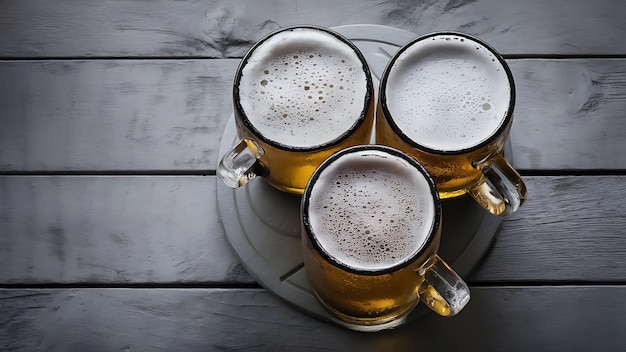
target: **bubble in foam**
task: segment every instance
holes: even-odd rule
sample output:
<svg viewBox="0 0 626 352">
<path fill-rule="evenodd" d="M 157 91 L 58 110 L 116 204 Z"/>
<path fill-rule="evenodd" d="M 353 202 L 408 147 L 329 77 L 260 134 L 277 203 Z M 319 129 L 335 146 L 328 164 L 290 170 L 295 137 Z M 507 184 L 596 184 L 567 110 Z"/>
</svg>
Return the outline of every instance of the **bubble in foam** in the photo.
<svg viewBox="0 0 626 352">
<path fill-rule="evenodd" d="M 472 40 L 452 35 L 438 35 L 426 41 L 419 41 L 402 53 L 394 63 L 385 88 L 387 106 L 396 124 L 406 135 L 417 143 L 433 149 L 451 151 L 473 147 L 491 136 L 500 126 L 508 111 L 511 92 L 508 76 L 492 52 Z"/>
<path fill-rule="evenodd" d="M 307 147 L 323 144 L 333 140 L 351 128 L 360 116 L 364 107 L 367 88 L 367 80 L 362 62 L 352 48 L 331 34 L 316 29 L 298 28 L 277 33 L 259 46 L 252 52 L 243 70 L 239 86 L 239 95 L 244 112 L 252 124 L 265 136 L 279 143 L 292 146 Z M 339 82 L 354 89 L 345 91 Z M 277 91 L 283 97 L 277 99 Z M 288 117 L 277 120 L 277 116 Z"/>
<path fill-rule="evenodd" d="M 428 238 L 435 212 L 429 184 L 422 174 L 403 159 L 385 153 L 366 151 L 345 154 L 328 166 L 317 180 L 310 201 L 308 211 L 312 231 L 321 247 L 332 257 L 348 266 L 365 270 L 378 270 L 392 267 L 404 261 L 420 250 Z"/>
</svg>

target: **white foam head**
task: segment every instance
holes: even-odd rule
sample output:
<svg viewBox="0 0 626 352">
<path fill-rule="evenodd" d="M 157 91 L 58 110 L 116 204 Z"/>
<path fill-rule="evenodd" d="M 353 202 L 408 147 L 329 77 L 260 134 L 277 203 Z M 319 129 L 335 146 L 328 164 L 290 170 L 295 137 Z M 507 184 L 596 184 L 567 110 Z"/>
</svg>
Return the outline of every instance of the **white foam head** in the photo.
<svg viewBox="0 0 626 352">
<path fill-rule="evenodd" d="M 364 111 L 367 88 L 366 72 L 359 57 L 351 47 L 333 35 L 324 31 L 311 28 L 295 28 L 274 34 L 255 49 L 249 58 L 243 69 L 239 87 L 241 105 L 250 122 L 267 138 L 284 145 L 300 147 L 311 147 L 330 142 L 342 135 L 354 125 Z"/>
<path fill-rule="evenodd" d="M 472 39 L 450 34 L 441 34 L 424 39 L 413 44 L 398 57 L 390 71 L 385 89 L 387 107 L 394 121 L 401 131 L 416 143 L 435 150 L 454 151 L 474 147 L 493 135 L 503 123 L 510 108 L 511 84 L 505 70 L 494 54 L 482 45 Z"/>
<path fill-rule="evenodd" d="M 311 191 L 307 212 L 311 231 L 319 244 L 328 255 L 346 266 L 366 271 L 375 271 L 388 269 L 405 262 L 421 250 L 428 239 L 436 217 L 436 210 L 430 185 L 424 175 L 410 163 L 401 157 L 378 150 L 367 149 L 343 154 L 322 170 Z"/>
</svg>

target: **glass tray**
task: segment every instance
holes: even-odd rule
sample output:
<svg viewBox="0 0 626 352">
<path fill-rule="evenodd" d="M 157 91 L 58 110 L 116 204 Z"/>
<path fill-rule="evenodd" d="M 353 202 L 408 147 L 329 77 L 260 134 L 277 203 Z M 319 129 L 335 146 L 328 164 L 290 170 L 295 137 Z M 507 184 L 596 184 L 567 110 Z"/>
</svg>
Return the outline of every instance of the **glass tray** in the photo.
<svg viewBox="0 0 626 352">
<path fill-rule="evenodd" d="M 217 197 L 221 220 L 228 240 L 247 271 L 264 287 L 295 307 L 318 318 L 336 323 L 336 319 L 328 314 L 317 301 L 309 287 L 301 253 L 300 196 L 288 194 L 277 190 L 258 177 L 244 187 L 232 190 L 217 179 Z M 476 266 L 490 248 L 502 219 L 486 212 L 468 196 L 442 201 L 442 237 L 439 253 L 462 277 L 466 277 Z M 412 33 L 387 26 L 373 25 L 350 25 L 331 28 L 352 40 L 363 53 L 371 69 L 375 87 L 388 61 L 398 48 L 417 36 Z M 237 137 L 232 115 L 223 134 L 219 151 L 219 160 L 234 143 Z M 408 321 L 414 320 L 430 311 L 421 303 L 409 316 Z"/>
</svg>

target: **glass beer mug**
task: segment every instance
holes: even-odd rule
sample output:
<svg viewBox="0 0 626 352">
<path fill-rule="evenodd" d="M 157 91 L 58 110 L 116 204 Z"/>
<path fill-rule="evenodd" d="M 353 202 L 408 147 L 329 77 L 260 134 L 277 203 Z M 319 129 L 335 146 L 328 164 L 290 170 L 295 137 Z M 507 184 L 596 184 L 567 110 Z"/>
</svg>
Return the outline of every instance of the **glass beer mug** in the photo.
<svg viewBox="0 0 626 352">
<path fill-rule="evenodd" d="M 329 29 L 311 26 L 281 28 L 257 42 L 244 57 L 236 73 L 233 90 L 234 114 L 237 133 L 239 139 L 220 161 L 217 171 L 218 177 L 227 185 L 234 188 L 242 186 L 257 176 L 262 176 L 268 183 L 281 190 L 301 195 L 314 170 L 334 152 L 349 146 L 364 144 L 370 141 L 375 112 L 374 90 L 369 68 L 362 54 L 355 45 L 339 34 Z"/>
<path fill-rule="evenodd" d="M 361 331 L 375 331 L 395 327 L 403 323 L 409 314 L 420 301 L 442 316 L 453 316 L 463 309 L 470 299 L 469 289 L 464 282 L 437 254 L 441 236 L 441 211 L 439 198 L 433 181 L 423 167 L 408 155 L 395 149 L 383 146 L 371 145 L 351 147 L 334 154 L 313 174 L 304 193 L 301 207 L 303 254 L 306 272 L 311 287 L 321 305 L 346 327 Z"/>
<path fill-rule="evenodd" d="M 468 192 L 485 210 L 497 215 L 504 215 L 514 212 L 524 203 L 528 191 L 520 175 L 503 157 L 503 149 L 512 123 L 515 94 L 514 82 L 510 69 L 502 57 L 491 47 L 479 40 L 465 34 L 452 32 L 441 32 L 427 35 L 416 39 L 402 47 L 392 58 L 386 67 L 381 79 L 376 120 L 376 143 L 397 148 L 411 155 L 427 169 L 435 181 L 441 199 L 460 196 Z"/>
</svg>

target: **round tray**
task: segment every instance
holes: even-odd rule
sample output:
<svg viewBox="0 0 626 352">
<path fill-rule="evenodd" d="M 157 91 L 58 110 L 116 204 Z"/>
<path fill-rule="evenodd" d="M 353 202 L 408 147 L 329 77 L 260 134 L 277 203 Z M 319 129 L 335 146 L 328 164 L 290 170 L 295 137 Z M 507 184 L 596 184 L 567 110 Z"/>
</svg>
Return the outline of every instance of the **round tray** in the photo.
<svg viewBox="0 0 626 352">
<path fill-rule="evenodd" d="M 242 188 L 232 189 L 217 180 L 217 196 L 220 215 L 228 240 L 247 271 L 263 286 L 297 308 L 319 318 L 335 322 L 338 320 L 328 314 L 317 301 L 310 289 L 303 263 L 300 235 L 300 197 L 277 190 L 258 177 Z M 439 255 L 463 277 L 467 276 L 480 261 L 491 246 L 501 219 L 486 212 L 468 196 L 442 201 L 442 236 Z M 415 34 L 390 27 L 375 25 L 351 25 L 331 28 L 352 40 L 363 53 L 372 71 L 375 87 L 390 57 L 405 43 L 414 38 Z M 232 115 L 221 140 L 218 160 L 231 148 L 237 137 Z M 409 317 L 409 321 L 423 315 L 428 309 L 420 304 Z"/>
</svg>

